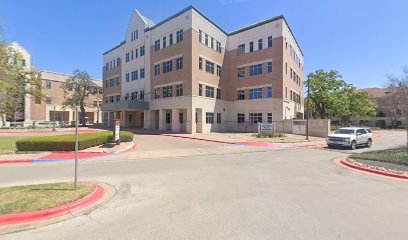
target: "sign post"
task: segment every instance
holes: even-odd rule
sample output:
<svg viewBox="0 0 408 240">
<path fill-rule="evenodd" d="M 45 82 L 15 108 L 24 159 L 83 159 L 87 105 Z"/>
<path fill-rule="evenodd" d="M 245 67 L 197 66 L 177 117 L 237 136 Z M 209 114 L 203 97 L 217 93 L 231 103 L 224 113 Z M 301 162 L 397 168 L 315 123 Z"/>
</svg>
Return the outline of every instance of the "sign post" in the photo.
<svg viewBox="0 0 408 240">
<path fill-rule="evenodd" d="M 120 120 L 115 120 L 114 135 L 114 140 L 118 146 L 120 143 Z"/>
<path fill-rule="evenodd" d="M 74 186 L 75 191 L 77 188 L 77 184 L 78 166 L 78 118 L 78 106 L 76 106 L 75 109 L 75 169 Z"/>
</svg>

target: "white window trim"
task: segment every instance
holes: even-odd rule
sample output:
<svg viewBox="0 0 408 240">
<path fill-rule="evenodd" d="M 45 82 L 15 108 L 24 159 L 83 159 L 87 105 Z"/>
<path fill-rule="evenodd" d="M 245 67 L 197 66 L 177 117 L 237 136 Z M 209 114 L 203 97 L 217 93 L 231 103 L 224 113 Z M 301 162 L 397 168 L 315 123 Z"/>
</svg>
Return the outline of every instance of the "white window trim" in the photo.
<svg viewBox="0 0 408 240">
<path fill-rule="evenodd" d="M 273 88 L 272 84 L 263 84 L 265 85 L 260 85 L 252 86 L 237 88 L 237 91 L 240 90 L 252 89 L 257 88 L 271 87 Z"/>
<path fill-rule="evenodd" d="M 175 85 L 181 84 L 184 82 L 182 81 L 178 81 L 170 83 L 169 83 L 157 85 L 153 86 L 153 88 L 165 87 Z"/>
<path fill-rule="evenodd" d="M 153 63 L 153 65 L 161 64 L 161 63 L 171 60 L 176 59 L 184 56 L 182 55 L 184 54 L 177 54 L 179 55 L 175 55 L 165 59 L 163 59 L 159 61 Z"/>
<path fill-rule="evenodd" d="M 265 59 L 265 60 L 254 62 L 244 64 L 240 65 L 237 66 L 237 68 L 245 67 L 253 65 L 261 64 L 271 62 L 273 62 L 273 59 Z"/>
</svg>

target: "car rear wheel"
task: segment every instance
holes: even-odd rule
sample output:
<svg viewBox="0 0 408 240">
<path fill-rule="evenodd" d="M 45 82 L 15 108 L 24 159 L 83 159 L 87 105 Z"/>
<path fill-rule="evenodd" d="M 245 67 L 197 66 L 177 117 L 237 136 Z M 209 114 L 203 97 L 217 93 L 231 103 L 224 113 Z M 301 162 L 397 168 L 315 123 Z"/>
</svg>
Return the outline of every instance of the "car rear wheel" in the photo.
<svg viewBox="0 0 408 240">
<path fill-rule="evenodd" d="M 357 146 L 356 141 L 352 141 L 351 145 L 350 146 L 351 150 L 355 150 Z"/>
<path fill-rule="evenodd" d="M 366 144 L 367 149 L 368 148 L 371 148 L 372 144 L 372 139 L 369 139 Z"/>
</svg>

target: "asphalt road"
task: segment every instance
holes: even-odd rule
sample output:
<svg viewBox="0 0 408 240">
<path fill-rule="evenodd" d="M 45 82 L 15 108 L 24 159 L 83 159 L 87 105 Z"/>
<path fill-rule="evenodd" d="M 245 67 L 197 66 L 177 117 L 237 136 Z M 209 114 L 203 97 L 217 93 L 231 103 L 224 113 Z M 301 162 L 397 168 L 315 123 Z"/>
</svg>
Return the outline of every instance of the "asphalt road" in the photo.
<svg viewBox="0 0 408 240">
<path fill-rule="evenodd" d="M 136 152 L 118 156 L 117 159 L 86 161 L 80 163 L 80 180 L 105 182 L 115 185 L 119 192 L 110 202 L 88 214 L 42 228 L 6 235 L 0 235 L 0 239 L 182 239 L 378 239 L 408 239 L 408 204 L 408 182 L 380 177 L 352 170 L 336 164 L 335 159 L 346 155 L 346 151 L 335 151 L 316 149 L 273 150 L 269 149 L 235 147 L 221 144 L 152 136 L 146 136 L 138 150 L 152 153 L 161 149 L 164 155 L 152 158 Z M 73 162 L 31 165 L 9 165 L 0 167 L 0 180 L 3 185 L 29 184 L 56 181 L 70 181 L 73 177 Z M 404 133 L 392 133 L 377 141 L 378 147 L 404 145 Z M 167 156 L 167 150 L 184 154 Z"/>
</svg>

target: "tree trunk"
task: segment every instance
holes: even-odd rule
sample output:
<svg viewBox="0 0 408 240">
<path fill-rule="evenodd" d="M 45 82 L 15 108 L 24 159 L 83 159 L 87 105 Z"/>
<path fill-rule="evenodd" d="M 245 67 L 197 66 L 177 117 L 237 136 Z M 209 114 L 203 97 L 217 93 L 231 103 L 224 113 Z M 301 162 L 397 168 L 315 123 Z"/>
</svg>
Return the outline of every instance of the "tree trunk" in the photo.
<svg viewBox="0 0 408 240">
<path fill-rule="evenodd" d="M 85 127 L 86 127 L 85 116 L 85 109 L 83 101 L 81 101 L 80 104 L 80 112 L 81 110 L 80 121 L 82 122 L 82 126 Z"/>
</svg>

